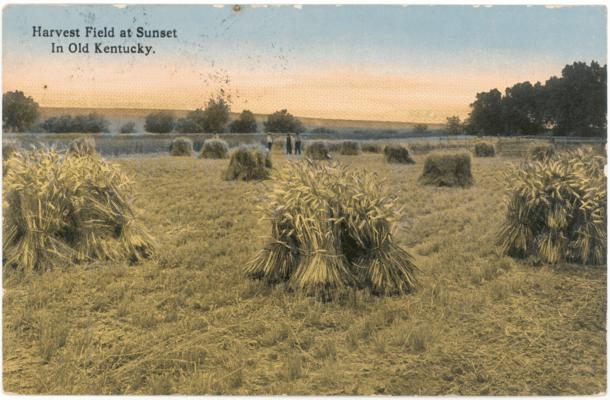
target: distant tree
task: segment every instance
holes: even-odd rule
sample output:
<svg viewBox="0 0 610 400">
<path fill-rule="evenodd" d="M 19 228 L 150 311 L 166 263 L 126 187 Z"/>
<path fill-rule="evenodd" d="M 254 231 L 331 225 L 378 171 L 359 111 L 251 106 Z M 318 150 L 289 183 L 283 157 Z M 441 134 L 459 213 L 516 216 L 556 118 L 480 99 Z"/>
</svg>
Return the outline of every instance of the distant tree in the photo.
<svg viewBox="0 0 610 400">
<path fill-rule="evenodd" d="M 478 134 L 489 135 L 497 135 L 503 132 L 502 105 L 502 93 L 495 88 L 488 92 L 477 93 L 475 102 L 470 105 L 471 111 L 469 118 L 470 122 L 470 130 Z"/>
<path fill-rule="evenodd" d="M 8 131 L 22 132 L 31 127 L 39 115 L 39 105 L 31 97 L 27 96 L 21 91 L 11 91 L 3 93 L 2 115 L 3 113 L 3 128 Z"/>
<path fill-rule="evenodd" d="M 186 117 L 177 119 L 174 128 L 176 132 L 183 133 L 198 133 L 203 131 L 202 127 L 198 124 L 197 124 L 195 120 L 190 118 Z"/>
<path fill-rule="evenodd" d="M 68 115 L 64 115 L 57 117 L 52 117 L 45 120 L 40 126 L 45 132 L 60 133 L 94 133 L 109 132 L 109 121 L 105 118 L 95 113 L 91 113 L 86 115 L 79 115 L 75 117 Z"/>
<path fill-rule="evenodd" d="M 203 128 L 204 132 L 215 133 L 219 133 L 223 132 L 229 120 L 230 108 L 228 103 L 222 97 L 217 97 L 216 99 L 210 98 L 203 112 Z"/>
<path fill-rule="evenodd" d="M 135 123 L 131 121 L 126 123 L 121 126 L 119 132 L 123 134 L 134 133 L 136 132 Z"/>
<path fill-rule="evenodd" d="M 267 120 L 264 122 L 265 130 L 266 132 L 277 133 L 300 133 L 304 131 L 304 127 L 301 121 L 296 118 L 292 114 L 288 113 L 286 109 L 283 109 L 272 114 L 268 116 Z"/>
<path fill-rule="evenodd" d="M 428 126 L 425 124 L 416 124 L 413 130 L 415 134 L 423 134 L 428 131 Z"/>
<path fill-rule="evenodd" d="M 73 118 L 72 121 L 71 132 L 94 133 L 109 132 L 109 121 L 102 116 L 95 113 L 91 113 L 86 115 L 79 115 Z"/>
<path fill-rule="evenodd" d="M 145 119 L 145 123 L 144 128 L 147 132 L 156 133 L 168 133 L 172 131 L 174 127 L 175 123 L 175 118 L 173 114 L 167 111 L 159 111 L 148 114 Z"/>
<path fill-rule="evenodd" d="M 503 126 L 502 129 L 503 133 L 533 135 L 540 133 L 544 130 L 543 112 L 540 106 L 540 101 L 539 97 L 542 96 L 542 87 L 539 82 L 533 85 L 529 82 L 518 83 L 509 88 L 506 88 L 501 104 L 502 108 L 502 113 L 501 117 Z"/>
<path fill-rule="evenodd" d="M 463 126 L 460 120 L 459 116 L 450 116 L 452 117 L 447 117 L 447 121 L 446 128 L 448 134 L 451 135 L 458 135 L 464 132 Z"/>
<path fill-rule="evenodd" d="M 254 115 L 251 111 L 247 110 L 243 110 L 239 117 L 231 123 L 229 128 L 232 133 L 248 133 L 257 132 L 258 127 Z"/>
<path fill-rule="evenodd" d="M 584 136 L 605 136 L 607 124 L 607 65 L 601 66 L 596 62 L 591 62 L 590 66 L 583 62 L 576 62 L 571 65 L 566 65 L 562 71 L 561 78 L 551 77 L 545 84 L 546 97 L 547 101 L 546 115 L 555 135 Z"/>
</svg>

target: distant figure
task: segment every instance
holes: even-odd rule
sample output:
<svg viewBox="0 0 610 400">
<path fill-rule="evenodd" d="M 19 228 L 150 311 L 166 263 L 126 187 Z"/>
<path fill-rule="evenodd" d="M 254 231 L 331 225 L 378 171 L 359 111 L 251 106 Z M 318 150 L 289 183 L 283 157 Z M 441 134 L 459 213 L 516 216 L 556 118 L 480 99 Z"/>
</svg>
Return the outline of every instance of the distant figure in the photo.
<svg viewBox="0 0 610 400">
<path fill-rule="evenodd" d="M 286 148 L 287 154 L 292 154 L 292 138 L 290 134 L 287 134 L 286 141 Z"/>
<path fill-rule="evenodd" d="M 295 154 L 300 155 L 301 153 L 301 149 L 302 143 L 300 135 L 300 133 L 296 133 L 295 144 Z"/>
<path fill-rule="evenodd" d="M 272 136 L 269 132 L 266 137 L 266 141 L 268 150 L 270 151 L 272 150 L 273 140 Z"/>
</svg>

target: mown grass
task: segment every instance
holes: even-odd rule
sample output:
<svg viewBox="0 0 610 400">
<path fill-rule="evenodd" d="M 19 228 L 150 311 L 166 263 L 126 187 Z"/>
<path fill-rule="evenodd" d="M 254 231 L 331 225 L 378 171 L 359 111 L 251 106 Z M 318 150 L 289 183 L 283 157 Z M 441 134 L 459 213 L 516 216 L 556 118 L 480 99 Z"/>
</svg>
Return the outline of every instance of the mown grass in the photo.
<svg viewBox="0 0 610 400">
<path fill-rule="evenodd" d="M 606 267 L 536 266 L 500 255 L 493 241 L 505 213 L 501 201 L 506 158 L 473 159 L 474 186 L 467 189 L 445 188 L 417 185 L 424 158 L 415 155 L 416 165 L 385 164 L 381 154 L 362 154 L 356 157 L 336 157 L 343 162 L 377 171 L 398 194 L 405 211 L 395 239 L 413 254 L 422 272 L 420 289 L 407 296 L 377 297 L 358 290 L 336 301 L 325 303 L 242 277 L 242 267 L 262 245 L 270 226 L 260 222 L 255 209 L 269 189 L 269 182 L 238 182 L 221 180 L 229 160 L 205 160 L 170 156 L 117 160 L 135 180 L 142 221 L 159 242 L 159 258 L 136 266 L 118 264 L 75 267 L 22 277 L 4 270 L 4 388 L 5 392 L 59 394 L 207 394 L 480 394 L 511 395 L 592 394 L 606 391 Z M 282 168 L 286 160 L 280 152 L 274 154 L 274 168 Z"/>
</svg>

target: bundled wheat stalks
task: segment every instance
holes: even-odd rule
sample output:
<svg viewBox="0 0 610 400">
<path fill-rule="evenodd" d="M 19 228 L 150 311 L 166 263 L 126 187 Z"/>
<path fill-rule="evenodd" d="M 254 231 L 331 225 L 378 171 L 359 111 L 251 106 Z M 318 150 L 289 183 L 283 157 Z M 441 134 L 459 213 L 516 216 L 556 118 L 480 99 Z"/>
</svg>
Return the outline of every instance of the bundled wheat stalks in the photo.
<svg viewBox="0 0 610 400">
<path fill-rule="evenodd" d="M 266 245 L 246 267 L 246 273 L 252 278 L 265 280 L 270 283 L 287 281 L 290 288 L 310 293 L 327 293 L 331 290 L 348 287 L 369 288 L 376 293 L 383 294 L 406 293 L 414 289 L 416 282 L 414 274 L 417 269 L 411 256 L 394 242 L 392 232 L 398 213 L 392 199 L 384 195 L 382 185 L 375 174 L 358 170 L 350 170 L 336 163 L 330 164 L 306 161 L 301 163 L 293 163 L 274 175 L 274 187 L 263 211 L 272 224 L 271 236 Z"/>
<path fill-rule="evenodd" d="M 554 263 L 561 261 L 569 261 L 587 264 L 603 264 L 606 260 L 607 233 L 606 228 L 606 205 L 607 197 L 606 178 L 604 174 L 604 158 L 593 155 L 590 151 L 578 150 L 545 158 L 541 161 L 527 162 L 518 167 L 511 168 L 505 177 L 508 184 L 506 200 L 507 206 L 506 219 L 499 233 L 499 243 L 505 253 L 517 257 L 538 256 L 543 262 Z"/>
<path fill-rule="evenodd" d="M 130 197 L 131 182 L 117 167 L 107 163 L 95 154 L 62 155 L 54 150 L 37 150 L 16 154 L 8 160 L 8 171 L 4 178 L 4 194 L 3 249 L 4 265 L 27 271 L 49 269 L 62 263 L 126 259 L 134 262 L 151 255 L 152 239 L 135 220 Z"/>
</svg>

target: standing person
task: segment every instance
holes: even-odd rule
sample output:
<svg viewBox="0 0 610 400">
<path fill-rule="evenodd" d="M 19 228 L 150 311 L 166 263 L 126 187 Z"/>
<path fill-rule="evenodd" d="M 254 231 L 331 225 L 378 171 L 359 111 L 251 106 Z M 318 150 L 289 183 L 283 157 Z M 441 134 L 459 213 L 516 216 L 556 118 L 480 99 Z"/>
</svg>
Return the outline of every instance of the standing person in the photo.
<svg viewBox="0 0 610 400">
<path fill-rule="evenodd" d="M 267 147 L 270 152 L 272 151 L 273 139 L 271 134 L 269 133 L 267 133 L 266 139 Z"/>
<path fill-rule="evenodd" d="M 287 154 L 292 154 L 292 138 L 289 132 L 286 137 L 286 148 Z"/>
<path fill-rule="evenodd" d="M 296 134 L 295 143 L 295 154 L 300 155 L 301 153 L 301 149 L 302 143 L 300 135 L 301 134 L 297 132 Z"/>
</svg>

